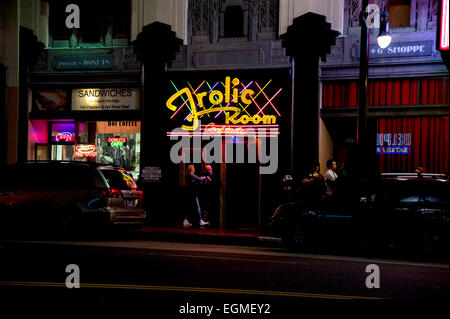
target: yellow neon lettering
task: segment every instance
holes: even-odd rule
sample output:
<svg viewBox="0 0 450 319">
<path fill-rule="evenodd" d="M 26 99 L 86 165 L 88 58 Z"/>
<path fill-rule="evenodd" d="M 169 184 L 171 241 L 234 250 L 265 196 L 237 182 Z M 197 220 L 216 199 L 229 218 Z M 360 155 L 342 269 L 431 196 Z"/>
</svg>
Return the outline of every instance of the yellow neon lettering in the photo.
<svg viewBox="0 0 450 319">
<path fill-rule="evenodd" d="M 217 105 L 222 103 L 223 101 L 223 96 L 222 92 L 218 91 L 219 90 L 215 90 L 211 92 L 209 96 L 209 100 L 213 105 Z M 215 96 L 219 97 L 216 100 Z"/>
<path fill-rule="evenodd" d="M 217 107 L 203 110 L 196 113 L 197 116 L 201 116 L 205 114 L 223 111 L 234 112 L 232 115 L 233 115 L 233 118 L 239 114 L 241 112 L 239 108 L 229 106 L 231 107 Z M 189 120 L 192 116 L 192 113 L 187 119 Z"/>
<path fill-rule="evenodd" d="M 236 103 L 238 102 L 238 90 L 236 87 L 233 91 L 233 102 Z M 238 78 L 234 78 L 232 82 L 234 86 L 237 86 L 240 82 Z"/>
<path fill-rule="evenodd" d="M 246 104 L 250 104 L 251 102 L 251 100 L 247 98 L 247 95 L 253 95 L 255 92 L 253 90 L 248 89 L 244 90 L 241 94 L 241 100 Z"/>
<path fill-rule="evenodd" d="M 275 124 L 276 122 L 276 117 L 273 115 L 264 115 L 263 118 L 263 123 L 266 124 Z"/>
<path fill-rule="evenodd" d="M 229 106 L 222 107 L 212 107 L 208 109 L 204 109 L 204 103 L 203 99 L 209 94 L 208 100 L 215 106 L 221 104 L 225 99 L 225 103 L 230 103 L 231 96 L 234 103 L 238 103 L 239 99 L 239 90 L 237 87 L 241 81 L 237 78 L 235 78 L 230 82 L 230 78 L 228 75 L 225 79 L 225 94 L 218 90 L 215 90 L 211 92 L 202 92 L 195 95 L 198 105 L 202 110 L 197 112 L 196 102 L 188 86 L 175 93 L 167 100 L 166 105 L 171 111 L 177 111 L 177 107 L 173 103 L 176 99 L 186 93 L 187 99 L 184 103 L 189 103 L 191 111 L 191 113 L 187 118 L 188 122 L 193 122 L 192 126 L 181 125 L 183 129 L 190 131 L 197 129 L 199 125 L 199 117 L 205 114 L 217 112 L 225 111 L 225 124 L 246 124 L 250 122 L 254 124 L 276 124 L 276 115 L 244 115 L 240 116 L 241 112 L 241 108 Z M 242 102 L 248 105 L 252 103 L 252 96 L 256 93 L 250 89 L 245 89 L 242 91 L 241 98 Z M 230 95 L 231 87 L 233 83 L 232 96 Z"/>
<path fill-rule="evenodd" d="M 258 124 L 263 120 L 260 116 L 256 115 L 254 115 L 251 120 L 254 124 Z"/>
<path fill-rule="evenodd" d="M 225 78 L 225 103 L 229 103 L 230 101 L 230 78 L 229 76 Z"/>
<path fill-rule="evenodd" d="M 203 99 L 207 94 L 207 92 L 203 92 L 201 93 L 200 93 L 196 95 L 198 102 L 200 108 L 203 108 L 204 107 L 203 103 Z"/>
<path fill-rule="evenodd" d="M 182 94 L 186 94 L 191 108 L 192 114 L 189 116 L 188 121 L 193 121 L 193 126 L 189 126 L 183 125 L 182 128 L 186 130 L 195 130 L 198 126 L 198 119 L 195 102 L 189 88 L 188 89 L 187 87 L 182 89 L 174 94 L 167 100 L 166 105 L 171 111 L 176 111 L 177 107 L 173 105 L 173 101 L 177 98 L 181 96 Z"/>
<path fill-rule="evenodd" d="M 174 94 L 167 100 L 166 105 L 171 111 L 176 111 L 177 109 L 177 108 L 174 104 L 173 106 L 173 101 L 179 97 L 183 94 L 186 94 L 191 105 L 192 105 L 192 95 L 189 89 L 190 88 L 183 88 Z"/>
<path fill-rule="evenodd" d="M 254 124 L 258 124 L 262 122 L 264 124 L 275 124 L 276 122 L 276 117 L 272 115 L 266 115 L 262 116 L 256 115 L 250 118 L 249 116 L 245 115 L 242 116 L 238 118 L 237 119 L 238 114 L 239 116 L 240 110 L 239 113 L 237 112 L 231 115 L 227 114 L 225 120 L 226 124 L 248 124 L 246 123 L 251 122 Z"/>
</svg>

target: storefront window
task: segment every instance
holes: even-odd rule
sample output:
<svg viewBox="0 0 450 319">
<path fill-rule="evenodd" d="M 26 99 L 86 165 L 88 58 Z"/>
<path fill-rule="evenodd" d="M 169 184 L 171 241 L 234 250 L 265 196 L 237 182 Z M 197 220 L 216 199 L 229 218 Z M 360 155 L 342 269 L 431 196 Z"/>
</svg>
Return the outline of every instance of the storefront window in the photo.
<svg viewBox="0 0 450 319">
<path fill-rule="evenodd" d="M 140 121 L 102 121 L 96 123 L 95 145 L 96 145 L 98 154 L 96 158 L 96 162 L 114 165 L 122 167 L 134 178 L 137 178 L 139 173 L 140 143 Z"/>
<path fill-rule="evenodd" d="M 404 28 L 410 26 L 410 18 L 411 0 L 387 0 L 387 7 L 390 25 L 391 28 Z"/>
<path fill-rule="evenodd" d="M 51 131 L 51 160 L 67 160 L 69 161 L 73 159 L 74 146 L 76 138 L 75 122 L 56 122 L 54 123 L 50 123 Z"/>
</svg>

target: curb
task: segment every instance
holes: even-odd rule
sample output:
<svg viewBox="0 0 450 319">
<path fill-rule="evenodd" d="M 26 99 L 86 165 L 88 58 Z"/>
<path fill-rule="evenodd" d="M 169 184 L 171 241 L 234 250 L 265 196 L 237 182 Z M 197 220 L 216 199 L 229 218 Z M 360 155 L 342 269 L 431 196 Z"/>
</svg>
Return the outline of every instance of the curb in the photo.
<svg viewBox="0 0 450 319">
<path fill-rule="evenodd" d="M 249 246 L 281 246 L 281 239 L 272 237 L 252 236 L 228 236 L 212 234 L 197 234 L 175 233 L 152 232 L 132 231 L 133 239 L 175 242 L 197 243 L 208 244 L 230 245 Z"/>
</svg>

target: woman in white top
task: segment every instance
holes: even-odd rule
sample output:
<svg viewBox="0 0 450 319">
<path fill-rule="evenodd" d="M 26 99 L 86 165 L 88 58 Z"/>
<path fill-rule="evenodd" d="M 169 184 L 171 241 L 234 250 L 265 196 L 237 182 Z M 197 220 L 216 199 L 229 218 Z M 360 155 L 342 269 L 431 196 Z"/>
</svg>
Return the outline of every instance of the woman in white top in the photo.
<svg viewBox="0 0 450 319">
<path fill-rule="evenodd" d="M 327 162 L 327 167 L 328 169 L 325 176 L 327 185 L 327 195 L 331 196 L 335 193 L 336 189 L 336 181 L 338 177 L 337 173 L 335 171 L 337 167 L 336 161 L 332 160 L 334 159 L 329 159 Z"/>
</svg>

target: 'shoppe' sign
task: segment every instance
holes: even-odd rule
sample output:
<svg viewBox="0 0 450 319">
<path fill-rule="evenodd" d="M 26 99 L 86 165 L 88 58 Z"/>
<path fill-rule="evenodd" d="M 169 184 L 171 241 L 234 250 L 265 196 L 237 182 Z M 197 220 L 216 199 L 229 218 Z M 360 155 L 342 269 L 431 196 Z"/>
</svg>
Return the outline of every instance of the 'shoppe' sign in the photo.
<svg viewBox="0 0 450 319">
<path fill-rule="evenodd" d="M 433 49 L 433 41 L 421 41 L 419 42 L 411 42 L 391 43 L 386 49 L 381 49 L 378 44 L 370 45 L 369 50 L 369 59 L 386 58 L 411 57 L 424 56 L 428 56 L 432 55 Z M 358 49 L 358 58 L 359 56 L 359 47 Z"/>
</svg>

